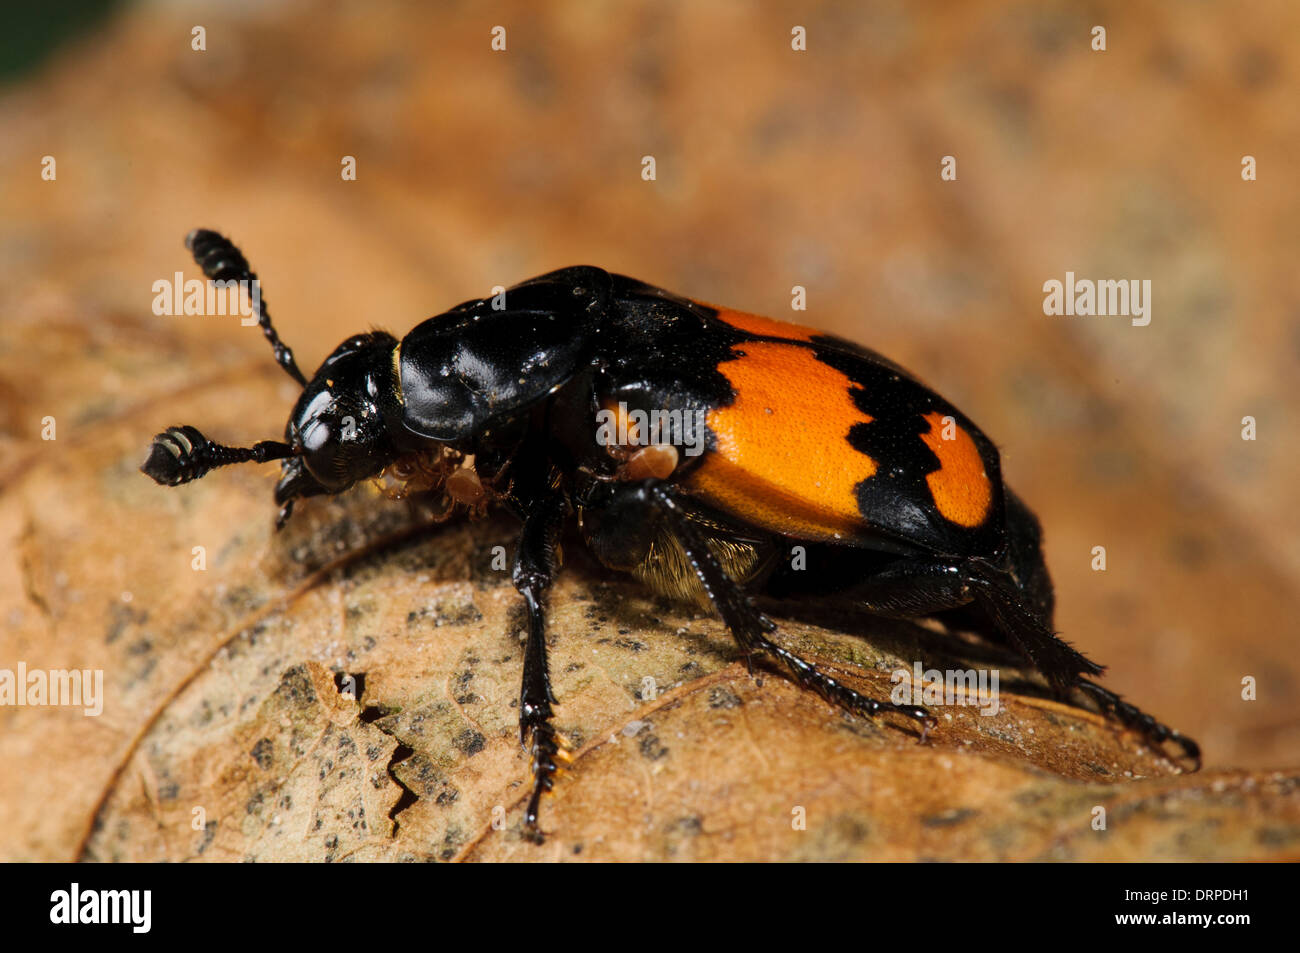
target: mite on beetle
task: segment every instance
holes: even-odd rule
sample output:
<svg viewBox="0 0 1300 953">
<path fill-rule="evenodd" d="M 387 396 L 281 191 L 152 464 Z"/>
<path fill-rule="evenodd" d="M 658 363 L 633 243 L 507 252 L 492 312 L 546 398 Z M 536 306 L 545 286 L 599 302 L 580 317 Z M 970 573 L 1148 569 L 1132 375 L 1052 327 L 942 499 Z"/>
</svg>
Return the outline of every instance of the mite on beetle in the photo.
<svg viewBox="0 0 1300 953">
<path fill-rule="evenodd" d="M 528 614 L 520 705 L 521 742 L 529 749 L 534 780 L 524 830 L 538 840 L 537 811 L 565 753 L 554 728 L 546 653 L 544 595 L 558 569 L 558 540 L 570 516 L 595 559 L 673 597 L 712 605 L 749 659 L 760 651 L 781 660 L 798 684 L 857 714 L 895 713 L 920 724 L 922 740 L 934 721 L 925 708 L 872 699 L 853 690 L 769 638 L 776 626 L 753 602 L 757 595 L 897 617 L 934 617 L 1012 648 L 1041 673 L 1062 700 L 1082 695 L 1160 750 L 1200 768 L 1198 745 L 1087 678 L 1103 669 L 1053 634 L 1053 590 L 1041 551 L 1039 521 L 1002 480 L 998 450 L 965 415 L 888 359 L 849 341 L 808 328 L 695 302 L 627 277 L 580 265 L 533 278 L 509 289 L 499 310 L 490 299 L 470 300 L 416 326 L 400 341 L 381 330 L 349 337 L 307 381 L 273 328 L 263 299 L 257 318 L 281 366 L 303 386 L 281 441 L 263 441 L 246 448 L 218 445 L 188 425 L 157 434 L 142 471 L 160 484 L 178 486 L 229 463 L 281 460 L 278 527 L 288 519 L 296 498 L 341 492 L 383 472 L 407 490 L 441 492 L 448 505 L 504 506 L 522 521 L 512 576 Z M 241 251 L 215 231 L 196 230 L 185 241 L 209 280 L 254 281 Z M 786 557 L 796 544 L 805 550 L 801 572 Z"/>
</svg>

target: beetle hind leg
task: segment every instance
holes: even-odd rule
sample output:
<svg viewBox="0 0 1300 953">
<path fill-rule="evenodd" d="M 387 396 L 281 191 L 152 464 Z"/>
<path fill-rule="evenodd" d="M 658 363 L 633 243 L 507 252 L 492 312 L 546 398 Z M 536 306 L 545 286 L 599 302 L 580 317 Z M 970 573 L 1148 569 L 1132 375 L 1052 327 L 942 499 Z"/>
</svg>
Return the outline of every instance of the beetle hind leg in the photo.
<svg viewBox="0 0 1300 953">
<path fill-rule="evenodd" d="M 1042 673 L 1057 693 L 1068 692 L 1081 674 L 1098 675 L 1103 669 L 1054 634 L 1049 617 L 1038 610 L 1039 601 L 1028 596 L 1007 572 L 979 559 L 942 560 L 917 557 L 892 557 L 885 561 L 877 554 L 858 553 L 854 562 L 840 553 L 822 554 L 811 568 L 798 573 L 785 572 L 771 588 L 773 596 L 786 599 L 807 593 L 827 597 L 874 615 L 896 618 L 940 617 L 947 625 L 955 612 L 958 627 L 970 629 L 987 638 L 1010 647 Z M 845 569 L 831 564 L 846 561 Z"/>
<path fill-rule="evenodd" d="M 1016 590 L 995 578 L 995 574 L 977 567 L 973 573 L 977 600 L 1001 631 L 1005 633 L 1013 646 L 1045 675 L 1058 697 L 1068 701 L 1075 692 L 1090 697 L 1103 714 L 1138 733 L 1162 755 L 1169 756 L 1168 744 L 1176 745 L 1181 755 L 1171 759 L 1178 763 L 1189 762 L 1193 771 L 1200 770 L 1201 760 L 1199 745 L 1192 739 L 1163 724 L 1150 715 L 1084 676 L 1100 674 L 1104 669 L 1081 654 L 1055 635 L 1045 621 L 1021 600 Z"/>
<path fill-rule="evenodd" d="M 966 569 L 974 601 L 1015 650 L 1034 665 L 1045 677 L 1058 694 L 1065 694 L 1076 685 L 1082 675 L 1100 675 L 1105 668 L 1092 661 L 1056 635 L 1050 625 L 1050 617 L 1044 617 L 1026 602 L 1023 593 L 1003 573 L 981 560 L 970 560 Z"/>
<path fill-rule="evenodd" d="M 982 560 L 932 561 L 904 558 L 883 562 L 874 557 L 855 568 L 862 575 L 853 583 L 834 575 L 834 568 L 818 563 L 814 572 L 778 576 L 773 594 L 786 598 L 830 584 L 832 594 L 872 614 L 900 618 L 937 615 L 948 625 L 950 612 L 972 613 L 955 617 L 959 628 L 971 628 L 990 640 L 1009 646 L 1045 677 L 1053 693 L 1063 702 L 1079 704 L 1078 695 L 1086 695 L 1102 714 L 1137 733 L 1162 754 L 1171 756 L 1170 745 L 1178 747 L 1177 763 L 1190 762 L 1193 771 L 1200 767 L 1199 745 L 1086 677 L 1100 674 L 1104 669 L 1057 636 L 1050 626 L 1051 598 L 1041 590 L 1045 583 L 1027 588 L 1009 573 Z"/>
</svg>

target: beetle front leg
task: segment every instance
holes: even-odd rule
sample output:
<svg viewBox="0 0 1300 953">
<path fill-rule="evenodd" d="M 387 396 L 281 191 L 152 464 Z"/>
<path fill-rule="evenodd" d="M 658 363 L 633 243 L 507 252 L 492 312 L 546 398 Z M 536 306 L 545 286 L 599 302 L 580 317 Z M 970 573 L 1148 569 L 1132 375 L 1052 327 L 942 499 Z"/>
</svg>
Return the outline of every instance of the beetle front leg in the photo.
<svg viewBox="0 0 1300 953">
<path fill-rule="evenodd" d="M 558 540 L 565 513 L 565 503 L 560 495 L 545 498 L 526 518 L 518 542 L 513 571 L 513 584 L 524 598 L 528 617 L 520 701 L 520 742 L 529 753 L 533 784 L 525 815 L 525 835 L 539 844 L 543 839 L 537 823 L 540 802 L 544 793 L 551 790 L 564 753 L 552 723 L 554 696 L 551 688 L 546 650 L 543 599 L 558 565 Z"/>
</svg>

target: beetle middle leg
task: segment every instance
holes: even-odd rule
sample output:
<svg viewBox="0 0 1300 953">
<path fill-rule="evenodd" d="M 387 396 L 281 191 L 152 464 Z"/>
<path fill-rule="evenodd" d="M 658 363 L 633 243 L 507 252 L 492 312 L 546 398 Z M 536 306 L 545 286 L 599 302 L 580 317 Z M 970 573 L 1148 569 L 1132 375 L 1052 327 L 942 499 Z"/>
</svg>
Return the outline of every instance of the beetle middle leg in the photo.
<svg viewBox="0 0 1300 953">
<path fill-rule="evenodd" d="M 875 700 L 852 689 L 767 637 L 777 626 L 758 609 L 751 598 L 730 575 L 711 550 L 703 534 L 683 508 L 671 486 L 651 480 L 639 485 L 624 485 L 611 492 L 616 496 L 607 505 L 617 508 L 621 516 L 607 533 L 621 536 L 616 542 L 598 531 L 588 542 L 596 556 L 613 568 L 627 568 L 616 555 L 626 554 L 629 547 L 638 559 L 644 551 L 644 544 L 655 537 L 654 522 L 662 519 L 685 554 L 707 598 L 723 620 L 744 653 L 752 671 L 752 655 L 763 651 L 782 662 L 800 686 L 815 691 L 828 701 L 858 715 L 874 716 L 892 711 L 922 723 L 922 739 L 934 723 L 925 707 Z M 628 540 L 639 540 L 639 544 L 627 545 Z M 634 519 L 632 509 L 639 513 Z"/>
</svg>

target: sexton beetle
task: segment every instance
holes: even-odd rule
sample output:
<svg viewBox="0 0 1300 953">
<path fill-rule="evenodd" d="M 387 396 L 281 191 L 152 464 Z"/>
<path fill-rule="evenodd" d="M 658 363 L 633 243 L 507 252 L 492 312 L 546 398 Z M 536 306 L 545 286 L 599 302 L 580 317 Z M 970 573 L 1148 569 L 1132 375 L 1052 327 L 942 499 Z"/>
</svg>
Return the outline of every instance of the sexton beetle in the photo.
<svg viewBox="0 0 1300 953">
<path fill-rule="evenodd" d="M 782 662 L 797 683 L 856 714 L 895 713 L 920 724 L 922 740 L 934 721 L 925 708 L 865 697 L 770 639 L 775 626 L 752 600 L 764 596 L 893 617 L 938 617 L 1012 649 L 1038 670 L 1061 700 L 1083 696 L 1156 747 L 1200 767 L 1198 745 L 1092 681 L 1103 669 L 1053 634 L 1053 590 L 1041 551 L 1039 521 L 1002 480 L 998 450 L 965 415 L 890 360 L 849 341 L 808 328 L 700 303 L 621 275 L 579 265 L 519 283 L 494 299 L 470 300 L 419 324 L 400 340 L 380 330 L 349 337 L 306 379 L 260 303 L 257 318 L 281 366 L 303 386 L 281 441 L 261 441 L 248 448 L 217 445 L 191 426 L 176 426 L 155 437 L 143 471 L 160 484 L 181 485 L 231 463 L 282 461 L 275 497 L 282 527 L 297 498 L 339 493 L 382 472 L 417 473 L 450 504 L 502 505 L 522 521 L 512 575 L 528 616 L 520 702 L 521 739 L 531 756 L 533 782 L 524 831 L 538 840 L 537 811 L 565 753 L 552 723 L 543 598 L 558 568 L 558 539 L 572 517 L 589 552 L 606 567 L 630 573 L 658 592 L 713 606 L 747 658 L 764 652 Z M 186 242 L 209 280 L 255 281 L 242 252 L 215 231 L 198 230 Z M 807 559 L 801 572 L 783 557 L 797 544 Z"/>
</svg>

